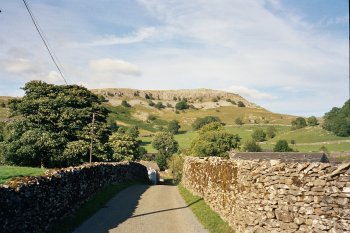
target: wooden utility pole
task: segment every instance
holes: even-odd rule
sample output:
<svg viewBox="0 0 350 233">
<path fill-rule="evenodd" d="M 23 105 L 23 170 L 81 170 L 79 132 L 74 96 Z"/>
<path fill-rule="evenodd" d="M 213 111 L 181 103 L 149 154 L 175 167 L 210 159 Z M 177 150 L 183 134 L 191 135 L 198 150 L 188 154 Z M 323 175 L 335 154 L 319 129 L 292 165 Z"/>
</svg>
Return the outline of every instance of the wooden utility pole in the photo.
<svg viewBox="0 0 350 233">
<path fill-rule="evenodd" d="M 93 113 L 92 125 L 91 132 L 91 136 L 90 151 L 90 158 L 89 162 L 92 163 L 92 153 L 93 145 L 94 131 L 95 115 L 95 113 Z"/>
</svg>

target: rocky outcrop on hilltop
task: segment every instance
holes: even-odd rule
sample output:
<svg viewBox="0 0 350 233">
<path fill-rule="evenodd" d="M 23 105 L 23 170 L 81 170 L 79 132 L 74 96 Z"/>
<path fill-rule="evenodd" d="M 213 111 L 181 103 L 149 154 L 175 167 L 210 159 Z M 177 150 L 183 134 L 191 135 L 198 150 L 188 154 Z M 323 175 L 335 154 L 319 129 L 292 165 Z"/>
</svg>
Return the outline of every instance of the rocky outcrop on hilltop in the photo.
<svg viewBox="0 0 350 233">
<path fill-rule="evenodd" d="M 195 89 L 173 90 L 142 90 L 122 88 L 108 88 L 106 89 L 93 89 L 92 91 L 96 94 L 101 95 L 109 99 L 133 99 L 137 98 L 146 99 L 151 99 L 165 101 L 176 101 L 180 100 L 185 99 L 192 103 L 197 103 L 213 101 L 228 100 L 236 102 L 242 101 L 247 107 L 253 107 L 257 108 L 258 106 L 248 101 L 239 95 L 237 94 L 223 91 L 207 89 Z"/>
</svg>

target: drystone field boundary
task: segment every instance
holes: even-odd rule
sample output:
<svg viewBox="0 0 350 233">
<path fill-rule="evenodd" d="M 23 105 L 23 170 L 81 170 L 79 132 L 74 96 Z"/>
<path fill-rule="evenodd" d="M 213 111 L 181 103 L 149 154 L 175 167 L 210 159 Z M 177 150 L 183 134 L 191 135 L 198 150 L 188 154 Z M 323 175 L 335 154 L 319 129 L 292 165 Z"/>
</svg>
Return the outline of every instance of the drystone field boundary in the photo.
<svg viewBox="0 0 350 233">
<path fill-rule="evenodd" d="M 207 204 L 213 209 L 238 232 L 350 232 L 350 163 L 336 166 L 326 163 L 282 163 L 276 160 L 267 161 L 231 160 L 216 158 L 199 158 L 187 157 L 184 166 L 182 183 L 187 189 L 204 198 Z"/>
<path fill-rule="evenodd" d="M 141 181 L 143 182 L 148 180 L 147 169 L 141 164 L 129 162 L 121 163 L 96 163 L 83 165 L 76 167 L 71 167 L 58 170 L 51 170 L 43 176 L 37 177 L 21 177 L 6 183 L 6 185 L 0 186 L 0 232 L 6 233 L 33 232 L 47 232 L 50 225 L 60 219 L 64 216 L 69 214 L 82 203 L 86 202 L 89 198 L 103 187 L 110 184 L 132 181 Z"/>
</svg>

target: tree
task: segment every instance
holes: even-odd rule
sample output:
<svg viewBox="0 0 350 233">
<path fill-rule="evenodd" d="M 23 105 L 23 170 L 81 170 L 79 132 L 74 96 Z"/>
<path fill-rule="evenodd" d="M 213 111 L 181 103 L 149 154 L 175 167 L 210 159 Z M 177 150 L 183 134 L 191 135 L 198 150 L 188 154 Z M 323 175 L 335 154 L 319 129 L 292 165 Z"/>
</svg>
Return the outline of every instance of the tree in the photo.
<svg viewBox="0 0 350 233">
<path fill-rule="evenodd" d="M 139 149 L 141 142 L 128 133 L 124 133 L 126 134 L 116 132 L 111 135 L 109 139 L 109 145 L 113 152 L 112 155 L 112 161 L 121 161 L 126 160 L 133 161 L 137 160 L 140 156 L 139 151 L 140 153 L 140 149 Z"/>
<path fill-rule="evenodd" d="M 194 156 L 215 156 L 226 157 L 231 149 L 238 148 L 240 140 L 239 136 L 224 131 L 220 129 L 215 129 L 200 133 L 197 138 L 192 141 L 190 148 L 190 153 Z"/>
<path fill-rule="evenodd" d="M 107 159 L 108 151 L 108 135 L 111 133 L 107 126 L 106 121 L 108 110 L 101 105 L 101 99 L 97 96 L 82 86 L 72 85 L 54 85 L 39 81 L 29 81 L 24 87 L 25 95 L 20 99 L 13 99 L 9 101 L 10 114 L 13 119 L 8 125 L 9 133 L 8 137 L 5 142 L 4 155 L 8 162 L 17 165 L 30 166 L 60 167 L 65 166 L 76 165 L 80 163 L 89 161 L 89 153 L 86 143 L 90 144 L 91 137 L 93 113 L 95 113 L 94 132 L 93 139 L 93 161 L 99 161 Z"/>
<path fill-rule="evenodd" d="M 238 101 L 237 106 L 240 107 L 245 107 L 245 105 L 242 101 Z"/>
<path fill-rule="evenodd" d="M 266 140 L 266 133 L 261 129 L 255 129 L 251 136 L 252 136 L 252 139 L 257 142 L 261 142 Z"/>
<path fill-rule="evenodd" d="M 347 137 L 345 136 L 350 136 L 350 100 L 348 100 L 343 106 L 342 108 L 338 108 L 334 107 L 331 111 L 327 112 L 324 116 L 324 122 L 322 127 L 327 130 L 332 132 L 338 136 Z"/>
<path fill-rule="evenodd" d="M 276 144 L 273 150 L 275 152 L 289 152 L 293 151 L 292 148 L 290 148 L 287 141 L 285 140 L 279 140 Z"/>
<path fill-rule="evenodd" d="M 169 122 L 168 125 L 168 131 L 173 134 L 174 134 L 174 135 L 179 133 L 179 130 L 181 126 L 180 125 L 178 121 L 177 120 L 173 120 Z"/>
<path fill-rule="evenodd" d="M 122 100 L 121 105 L 128 108 L 132 106 L 125 100 Z"/>
<path fill-rule="evenodd" d="M 178 151 L 179 147 L 178 143 L 174 138 L 173 134 L 172 134 L 168 132 L 161 132 L 156 134 L 152 142 L 152 147 L 159 151 L 156 157 L 156 161 L 158 165 L 161 170 L 165 170 L 167 167 L 167 159 L 169 159 L 172 155 Z"/>
<path fill-rule="evenodd" d="M 137 138 L 138 138 L 140 133 L 139 130 L 138 126 L 134 126 L 130 127 L 127 131 L 127 133 L 131 136 L 136 139 Z"/>
<path fill-rule="evenodd" d="M 260 146 L 256 141 L 252 140 L 248 140 L 244 145 L 243 147 L 243 151 L 250 152 L 261 152 L 262 150 Z"/>
<path fill-rule="evenodd" d="M 156 103 L 154 107 L 158 109 L 159 110 L 165 108 L 165 107 L 162 102 L 157 102 L 157 105 Z"/>
<path fill-rule="evenodd" d="M 244 124 L 241 118 L 236 118 L 234 122 L 235 122 L 235 124 L 239 125 L 243 125 Z"/>
<path fill-rule="evenodd" d="M 268 126 L 266 132 L 267 137 L 272 138 L 274 138 L 276 135 L 276 131 L 277 131 L 275 127 L 273 126 Z"/>
<path fill-rule="evenodd" d="M 178 151 L 179 146 L 177 141 L 174 138 L 173 134 L 172 134 L 168 132 L 161 132 L 156 134 L 152 142 L 152 146 L 161 154 L 163 154 L 169 156 L 170 156 Z"/>
<path fill-rule="evenodd" d="M 192 125 L 192 127 L 194 130 L 198 130 L 204 126 L 205 125 L 213 122 L 217 122 L 221 123 L 221 122 L 220 118 L 219 118 L 215 116 L 207 116 L 203 118 L 197 118 Z"/>
<path fill-rule="evenodd" d="M 309 126 L 314 126 L 318 125 L 318 121 L 316 117 L 314 116 L 310 116 L 312 117 L 307 118 L 307 122 Z"/>
<path fill-rule="evenodd" d="M 223 127 L 221 123 L 217 122 L 212 122 L 210 123 L 209 123 L 205 125 L 200 129 L 199 133 L 202 134 L 203 134 L 209 131 L 219 130 L 223 130 Z"/>
<path fill-rule="evenodd" d="M 178 102 L 177 102 L 175 106 L 175 109 L 178 110 L 184 110 L 189 108 L 190 107 L 187 102 L 188 101 L 182 100 Z"/>
<path fill-rule="evenodd" d="M 292 130 L 298 129 L 306 127 L 307 123 L 306 125 L 306 120 L 302 117 L 297 117 L 296 119 L 291 122 L 292 126 Z"/>
</svg>

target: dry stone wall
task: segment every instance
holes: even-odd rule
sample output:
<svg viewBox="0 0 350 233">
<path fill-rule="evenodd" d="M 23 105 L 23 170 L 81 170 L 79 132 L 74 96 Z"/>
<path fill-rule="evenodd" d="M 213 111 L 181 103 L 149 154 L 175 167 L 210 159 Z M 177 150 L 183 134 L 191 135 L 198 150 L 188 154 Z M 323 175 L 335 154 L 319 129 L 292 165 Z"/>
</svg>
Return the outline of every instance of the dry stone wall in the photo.
<svg viewBox="0 0 350 233">
<path fill-rule="evenodd" d="M 207 204 L 213 209 L 238 232 L 350 232 L 350 164 L 345 164 L 338 166 L 334 166 L 327 163 L 284 163 L 274 160 L 269 161 L 229 160 L 214 157 L 206 159 L 187 157 L 184 166 L 182 183 L 187 189 L 204 198 Z"/>
<path fill-rule="evenodd" d="M 123 163 L 96 163 L 50 171 L 44 175 L 39 177 L 24 177 L 13 180 L 0 187 L 0 232 L 16 233 L 25 232 L 46 232 L 52 223 L 71 213 L 76 208 L 83 203 L 104 186 L 114 183 L 121 183 L 129 181 L 144 181 L 148 180 L 147 169 L 141 164 L 129 162 Z"/>
</svg>

